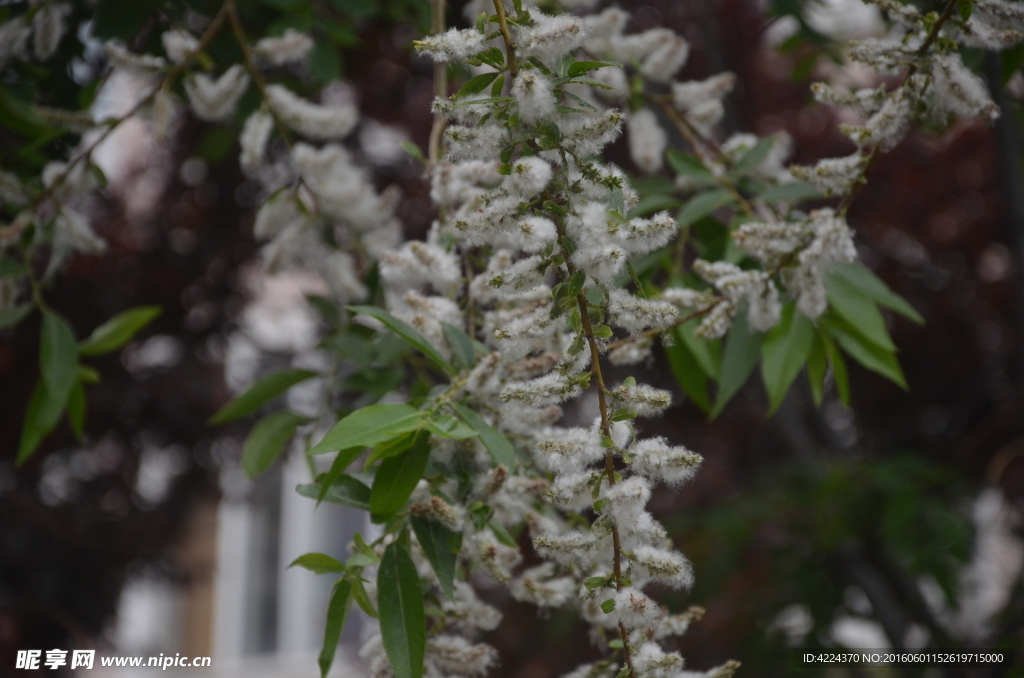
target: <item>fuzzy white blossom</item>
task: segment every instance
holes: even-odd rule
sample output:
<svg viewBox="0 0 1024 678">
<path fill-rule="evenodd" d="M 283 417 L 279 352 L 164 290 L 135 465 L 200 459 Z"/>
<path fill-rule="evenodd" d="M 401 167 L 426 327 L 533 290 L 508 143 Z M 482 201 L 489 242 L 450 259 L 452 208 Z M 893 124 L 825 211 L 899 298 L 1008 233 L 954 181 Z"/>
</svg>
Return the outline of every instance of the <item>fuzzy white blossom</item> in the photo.
<svg viewBox="0 0 1024 678">
<path fill-rule="evenodd" d="M 445 33 L 428 37 L 415 43 L 416 49 L 427 54 L 436 61 L 441 62 L 460 61 L 483 50 L 486 46 L 485 35 L 473 29 L 450 29 Z"/>
<path fill-rule="evenodd" d="M 358 122 L 358 112 L 352 104 L 332 105 L 322 105 L 313 103 L 297 95 L 282 85 L 273 84 L 266 87 L 267 103 L 273 112 L 289 127 L 302 135 L 314 140 L 332 140 L 344 138 L 349 134 Z"/>
<path fill-rule="evenodd" d="M 249 86 L 250 78 L 241 64 L 235 64 L 217 78 L 202 73 L 191 76 L 183 82 L 191 106 L 197 117 L 208 122 L 222 122 L 234 114 L 238 101 Z"/>
<path fill-rule="evenodd" d="M 49 59 L 57 50 L 66 30 L 66 20 L 73 11 L 72 5 L 68 3 L 50 1 L 40 6 L 36 11 L 32 24 L 34 53 L 37 59 L 43 61 Z"/>
<path fill-rule="evenodd" d="M 516 101 L 519 113 L 524 122 L 531 123 L 548 119 L 554 114 L 556 103 L 554 92 L 550 81 L 542 74 L 536 71 L 526 71 L 520 73 L 515 79 L 511 92 Z"/>
<path fill-rule="evenodd" d="M 650 174 L 657 172 L 662 168 L 663 158 L 667 144 L 667 134 L 661 126 L 654 112 L 649 109 L 643 108 L 628 115 L 627 120 L 628 135 L 631 156 L 635 164 L 644 172 Z"/>
<path fill-rule="evenodd" d="M 255 45 L 253 49 L 254 56 L 264 63 L 273 66 L 280 66 L 292 63 L 299 63 L 305 60 L 314 46 L 314 41 L 308 34 L 289 27 L 281 36 L 261 38 Z"/>
<path fill-rule="evenodd" d="M 167 55 L 171 62 L 178 64 L 182 63 L 199 49 L 199 41 L 190 33 L 182 29 L 172 29 L 165 32 L 161 35 L 162 44 Z"/>
</svg>

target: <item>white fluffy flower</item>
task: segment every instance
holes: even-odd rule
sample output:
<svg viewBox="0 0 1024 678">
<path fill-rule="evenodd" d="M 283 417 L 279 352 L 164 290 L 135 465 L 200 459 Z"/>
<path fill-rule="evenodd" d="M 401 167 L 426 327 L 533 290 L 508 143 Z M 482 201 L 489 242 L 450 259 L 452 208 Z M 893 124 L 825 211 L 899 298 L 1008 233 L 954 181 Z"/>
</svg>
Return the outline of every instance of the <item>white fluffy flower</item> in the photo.
<svg viewBox="0 0 1024 678">
<path fill-rule="evenodd" d="M 277 116 L 291 129 L 311 139 L 318 140 L 331 140 L 345 138 L 352 130 L 358 121 L 358 112 L 354 105 L 348 104 L 335 106 L 315 104 L 297 95 L 283 85 L 271 84 L 266 87 L 267 103 Z"/>
<path fill-rule="evenodd" d="M 672 446 L 663 438 L 657 437 L 638 441 L 628 450 L 631 457 L 630 466 L 635 472 L 652 480 L 660 481 L 673 486 L 681 484 L 694 476 L 703 460 L 701 456 L 694 453 L 682 446 Z"/>
<path fill-rule="evenodd" d="M 730 72 L 724 72 L 700 81 L 676 82 L 672 84 L 673 102 L 676 108 L 683 112 L 691 111 L 704 102 L 711 100 L 721 101 L 724 96 L 731 92 L 735 84 L 736 76 Z"/>
<path fill-rule="evenodd" d="M 260 108 L 249 116 L 245 122 L 240 137 L 240 164 L 243 169 L 252 171 L 257 168 L 262 162 L 270 136 L 274 126 L 274 118 L 266 109 Z"/>
<path fill-rule="evenodd" d="M 651 485 L 645 478 L 634 476 L 622 481 L 607 489 L 604 495 L 608 502 L 606 509 L 617 525 L 626 525 L 635 524 L 643 513 L 651 494 Z"/>
<path fill-rule="evenodd" d="M 539 252 L 549 245 L 555 242 L 557 238 L 557 230 L 554 222 L 544 217 L 530 216 L 518 222 L 517 229 L 521 237 L 520 246 L 524 251 L 533 253 Z"/>
<path fill-rule="evenodd" d="M 656 300 L 650 300 L 635 296 L 622 289 L 614 289 L 609 294 L 609 303 L 608 310 L 611 321 L 616 325 L 634 334 L 649 328 L 665 328 L 674 324 L 679 316 L 677 307 L 668 301 Z"/>
<path fill-rule="evenodd" d="M 658 172 L 662 167 L 665 150 L 667 143 L 667 134 L 661 126 L 654 112 L 647 108 L 643 108 L 628 115 L 627 119 L 628 137 L 631 156 L 635 164 L 645 173 L 650 174 Z"/>
<path fill-rule="evenodd" d="M 74 11 L 70 3 L 58 2 L 47 2 L 37 9 L 32 23 L 34 40 L 33 45 L 36 57 L 40 60 L 46 60 L 55 53 L 65 32 L 65 25 L 67 17 Z"/>
<path fill-rule="evenodd" d="M 533 197 L 548 185 L 552 176 L 551 166 L 545 161 L 535 156 L 521 158 L 511 163 L 511 171 L 502 185 L 517 193 L 525 200 Z"/>
<path fill-rule="evenodd" d="M 480 601 L 472 587 L 467 583 L 456 580 L 454 584 L 454 600 L 442 600 L 441 607 L 449 623 L 465 631 L 483 630 L 487 631 L 496 629 L 503 616 L 497 609 Z"/>
<path fill-rule="evenodd" d="M 435 61 L 445 63 L 455 61 L 460 61 L 483 50 L 486 46 L 485 35 L 473 29 L 458 30 L 453 28 L 442 34 L 427 37 L 415 43 L 416 49 L 427 54 Z"/>
<path fill-rule="evenodd" d="M 521 575 L 510 583 L 509 590 L 513 598 L 521 602 L 529 602 L 542 607 L 560 607 L 567 603 L 576 593 L 576 582 L 570 577 L 554 577 L 554 563 L 549 562 L 524 571 Z"/>
<path fill-rule="evenodd" d="M 250 79 L 243 66 L 236 63 L 216 79 L 202 73 L 189 76 L 184 82 L 184 87 L 192 108 L 198 118 L 209 122 L 222 122 L 234 114 L 238 101 L 248 88 Z"/>
<path fill-rule="evenodd" d="M 616 400 L 632 409 L 640 416 L 647 417 L 656 415 L 661 413 L 671 405 L 672 398 L 671 392 L 642 384 L 634 384 L 624 383 L 610 393 Z"/>
<path fill-rule="evenodd" d="M 296 63 L 304 61 L 314 46 L 314 41 L 309 35 L 290 27 L 280 36 L 261 38 L 253 48 L 253 53 L 260 61 L 273 66 L 279 66 L 291 63 Z"/>
<path fill-rule="evenodd" d="M 813 167 L 789 166 L 789 172 L 796 178 L 810 184 L 819 190 L 826 196 L 837 194 L 842 195 L 849 192 L 854 183 L 859 177 L 867 159 L 857 151 L 851 155 L 839 158 L 829 158 L 821 160 Z"/>
<path fill-rule="evenodd" d="M 558 430 L 536 444 L 537 460 L 545 469 L 559 473 L 577 473 L 596 462 L 604 459 L 604 449 L 600 446 L 600 441 L 593 430 L 582 428 L 571 428 Z"/>
<path fill-rule="evenodd" d="M 639 70 L 642 76 L 654 82 L 666 83 L 670 81 L 686 62 L 689 54 L 689 43 L 681 37 L 673 34 L 671 38 L 652 52 L 643 62 Z"/>
<path fill-rule="evenodd" d="M 19 59 L 24 60 L 27 56 L 27 48 L 28 40 L 31 35 L 31 29 L 22 16 L 18 16 L 0 24 L 0 67 L 4 66 L 10 59 Z"/>
<path fill-rule="evenodd" d="M 520 117 L 524 123 L 532 123 L 548 119 L 554 114 L 556 102 L 551 83 L 544 75 L 537 71 L 522 71 L 516 78 L 511 90 L 512 95 L 516 101 Z"/>
<path fill-rule="evenodd" d="M 533 14 L 535 25 L 520 29 L 517 44 L 520 54 L 527 57 L 532 56 L 549 63 L 561 56 L 574 50 L 581 45 L 585 36 L 583 20 L 570 14 L 551 16 L 537 12 Z"/>
<path fill-rule="evenodd" d="M 683 664 L 682 657 L 677 653 L 666 653 L 656 642 L 644 642 L 635 652 L 633 656 L 633 665 L 638 675 L 648 678 L 678 678 L 679 670 Z"/>
<path fill-rule="evenodd" d="M 999 114 L 999 109 L 992 101 L 984 82 L 964 65 L 957 53 L 934 56 L 932 60 L 932 78 L 937 107 L 939 111 L 951 113 L 965 120 L 969 120 L 981 116 L 993 121 Z"/>
<path fill-rule="evenodd" d="M 161 38 L 164 49 L 168 57 L 173 63 L 178 64 L 182 63 L 187 58 L 198 50 L 199 46 L 199 41 L 190 33 L 182 29 L 172 29 L 163 33 Z"/>
<path fill-rule="evenodd" d="M 130 52 L 122 42 L 114 40 L 104 43 L 104 50 L 111 63 L 116 67 L 129 72 L 144 75 L 150 75 L 166 67 L 166 62 L 163 58 L 151 55 Z"/>
<path fill-rule="evenodd" d="M 427 641 L 426 652 L 426 661 L 436 665 L 443 673 L 469 677 L 484 676 L 497 660 L 497 651 L 492 647 L 482 643 L 474 644 L 462 637 L 450 635 L 437 635 L 432 637 Z"/>
<path fill-rule="evenodd" d="M 608 616 L 616 622 L 620 622 L 629 630 L 654 626 L 663 614 L 657 603 L 638 589 L 631 587 L 625 587 L 614 594 L 615 608 Z"/>
</svg>

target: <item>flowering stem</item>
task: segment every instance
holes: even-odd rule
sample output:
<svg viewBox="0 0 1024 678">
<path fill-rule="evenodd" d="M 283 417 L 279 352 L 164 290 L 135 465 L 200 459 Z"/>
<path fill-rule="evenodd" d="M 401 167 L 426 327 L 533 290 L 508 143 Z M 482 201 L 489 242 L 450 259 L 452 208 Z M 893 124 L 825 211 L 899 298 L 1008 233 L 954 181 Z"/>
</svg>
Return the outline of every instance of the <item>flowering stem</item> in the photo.
<svg viewBox="0 0 1024 678">
<path fill-rule="evenodd" d="M 876 144 L 871 150 L 868 156 L 868 160 L 865 164 L 858 177 L 852 184 L 850 192 L 845 196 L 837 210 L 838 215 L 845 216 L 854 198 L 866 182 L 866 178 L 872 169 L 877 158 L 881 151 L 881 144 Z M 958 4 L 958 0 L 948 0 L 942 13 L 936 21 L 916 53 L 917 57 L 923 57 L 935 42 L 943 25 L 950 19 Z M 917 71 L 917 63 L 911 63 L 896 89 L 902 88 Z"/>
<path fill-rule="evenodd" d="M 518 67 L 514 45 L 508 25 L 505 8 L 503 4 L 503 0 L 493 0 L 494 5 L 504 43 L 506 47 L 508 68 L 510 74 L 514 77 L 518 74 Z"/>
<path fill-rule="evenodd" d="M 431 163 L 435 163 L 441 158 L 441 144 L 442 136 L 446 123 L 446 117 L 440 113 L 436 113 L 430 134 L 428 148 L 428 156 Z M 433 67 L 434 97 L 443 98 L 448 97 L 447 64 L 442 62 L 436 62 Z M 431 0 L 432 20 L 431 35 L 441 35 L 445 30 L 445 0 Z"/>
<path fill-rule="evenodd" d="M 710 164 L 703 150 L 705 146 L 712 149 L 722 162 L 726 160 L 720 149 L 709 140 L 700 138 L 698 134 L 680 114 L 674 109 L 670 103 L 660 98 L 647 97 L 660 106 L 666 115 L 698 155 L 706 167 Z M 726 177 L 715 175 L 716 181 L 731 193 L 745 214 L 752 217 L 756 216 L 752 206 L 734 185 Z"/>
</svg>

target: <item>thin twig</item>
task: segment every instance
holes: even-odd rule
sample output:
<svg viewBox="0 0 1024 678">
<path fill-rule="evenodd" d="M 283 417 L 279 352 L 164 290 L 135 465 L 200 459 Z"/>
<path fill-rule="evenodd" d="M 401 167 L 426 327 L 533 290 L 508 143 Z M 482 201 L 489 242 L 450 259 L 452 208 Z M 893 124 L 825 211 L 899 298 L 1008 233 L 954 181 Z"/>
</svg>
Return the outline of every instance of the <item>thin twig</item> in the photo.
<svg viewBox="0 0 1024 678">
<path fill-rule="evenodd" d="M 428 157 L 431 163 L 437 163 L 441 157 L 443 133 L 446 125 L 446 116 L 436 112 L 430 134 L 428 148 Z M 434 97 L 443 99 L 448 96 L 447 64 L 442 62 L 436 62 L 433 68 Z M 439 35 L 444 32 L 446 27 L 445 18 L 445 0 L 431 0 L 432 18 L 432 25 L 431 29 L 432 35 Z"/>
<path fill-rule="evenodd" d="M 502 37 L 506 48 L 508 69 L 510 74 L 514 77 L 518 75 L 518 67 L 514 43 L 513 43 L 507 20 L 506 12 L 502 0 L 492 0 L 494 5 L 499 24 Z"/>
</svg>

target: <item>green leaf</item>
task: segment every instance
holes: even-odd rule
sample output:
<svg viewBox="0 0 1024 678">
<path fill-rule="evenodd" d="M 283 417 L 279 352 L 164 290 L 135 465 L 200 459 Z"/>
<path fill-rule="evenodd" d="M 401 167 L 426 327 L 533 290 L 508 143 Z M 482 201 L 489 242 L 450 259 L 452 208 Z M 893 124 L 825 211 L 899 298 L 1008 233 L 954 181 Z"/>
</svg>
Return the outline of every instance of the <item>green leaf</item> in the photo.
<svg viewBox="0 0 1024 678">
<path fill-rule="evenodd" d="M 320 553 L 307 553 L 296 558 L 287 568 L 298 566 L 318 574 L 336 573 L 345 571 L 345 565 L 336 559 L 328 555 Z"/>
<path fill-rule="evenodd" d="M 443 414 L 436 416 L 432 419 L 425 422 L 427 428 L 435 434 L 443 437 L 459 439 L 464 439 L 479 436 L 478 432 L 452 416 Z"/>
<path fill-rule="evenodd" d="M 329 431 L 319 443 L 309 450 L 308 454 L 315 455 L 343 449 L 371 447 L 379 443 L 420 427 L 422 415 L 414 408 L 405 404 L 384 404 L 378 403 L 357 410 L 341 420 Z"/>
<path fill-rule="evenodd" d="M 759 194 L 758 198 L 765 203 L 783 202 L 793 203 L 805 200 L 819 199 L 823 197 L 821 193 L 815 188 L 808 184 L 800 182 L 790 182 L 771 186 Z"/>
<path fill-rule="evenodd" d="M 842 349 L 862 365 L 868 369 L 886 377 L 907 391 L 908 387 L 897 359 L 894 353 L 880 346 L 860 333 L 858 329 L 834 312 L 828 312 L 820 321 L 830 336 L 834 338 Z"/>
<path fill-rule="evenodd" d="M 708 170 L 700 159 L 696 156 L 678 151 L 674 149 L 670 149 L 667 154 L 667 158 L 670 165 L 677 174 L 685 177 L 698 186 L 710 185 L 716 183 L 715 176 Z"/>
<path fill-rule="evenodd" d="M 675 209 L 681 206 L 681 201 L 674 196 L 670 195 L 655 194 L 646 196 L 633 208 L 629 211 L 629 217 L 643 216 L 664 210 Z"/>
<path fill-rule="evenodd" d="M 60 407 L 63 407 L 75 382 L 78 364 L 74 333 L 66 321 L 60 316 L 47 310 L 43 315 L 40 343 L 40 366 L 42 379 L 49 396 L 60 402 Z"/>
<path fill-rule="evenodd" d="M 76 380 L 69 394 L 67 402 L 67 410 L 68 420 L 73 432 L 78 440 L 81 441 L 83 437 L 86 411 L 86 398 L 81 381 Z"/>
<path fill-rule="evenodd" d="M 418 161 L 425 163 L 426 159 L 422 150 L 414 143 L 410 141 L 404 141 L 400 144 L 409 156 Z"/>
<path fill-rule="evenodd" d="M 749 328 L 746 310 L 742 307 L 736 315 L 726 340 L 715 406 L 711 414 L 712 418 L 717 417 L 729 401 L 742 387 L 758 362 L 763 335 Z"/>
<path fill-rule="evenodd" d="M 615 599 L 607 599 L 601 603 L 601 608 L 606 614 L 610 614 L 615 608 Z"/>
<path fill-rule="evenodd" d="M 477 432 L 496 465 L 505 465 L 509 471 L 514 471 L 518 465 L 516 454 L 511 442 L 501 433 L 486 423 L 479 414 L 464 404 L 454 403 L 452 406 L 456 411 L 461 419 Z"/>
<path fill-rule="evenodd" d="M 369 467 L 380 460 L 395 456 L 409 449 L 413 443 L 416 435 L 416 431 L 411 431 L 389 440 L 382 441 L 373 447 L 364 464 L 364 469 Z"/>
<path fill-rule="evenodd" d="M 578 61 L 571 64 L 568 68 L 566 74 L 567 76 L 572 77 L 578 76 L 604 67 L 617 65 L 612 63 L 601 61 Z"/>
<path fill-rule="evenodd" d="M 807 317 L 796 311 L 796 303 L 788 303 L 783 309 L 780 321 L 765 337 L 762 346 L 762 358 L 761 371 L 763 381 L 769 396 L 770 406 L 769 414 L 773 414 L 781 404 L 793 381 L 808 358 L 814 340 L 815 328 Z"/>
<path fill-rule="evenodd" d="M 326 678 L 330 670 L 353 597 L 353 586 L 350 580 L 340 578 L 333 586 L 328 605 L 323 645 L 318 660 L 322 678 Z"/>
<path fill-rule="evenodd" d="M 499 73 L 495 72 L 491 72 L 478 75 L 472 78 L 462 85 L 455 97 L 459 98 L 481 92 L 490 85 L 498 77 Z"/>
<path fill-rule="evenodd" d="M 296 491 L 302 496 L 321 501 L 343 505 L 365 511 L 369 511 L 370 488 L 355 478 L 349 475 L 341 475 L 328 488 L 321 498 L 321 486 L 314 484 L 304 484 L 296 486 Z"/>
<path fill-rule="evenodd" d="M 376 522 L 382 522 L 402 510 L 423 474 L 430 456 L 429 433 L 422 430 L 416 437 L 410 449 L 400 455 L 384 460 L 376 473 L 370 496 L 370 504 L 371 518 Z"/>
<path fill-rule="evenodd" d="M 449 530 L 439 523 L 424 516 L 411 516 L 411 525 L 418 541 L 438 578 L 442 590 L 451 601 L 454 597 L 453 583 L 456 569 L 457 554 L 461 548 L 462 534 Z"/>
<path fill-rule="evenodd" d="M 337 79 L 341 73 L 341 54 L 338 46 L 324 40 L 317 40 L 307 57 L 308 72 L 318 84 L 325 84 Z"/>
<path fill-rule="evenodd" d="M 379 619 L 379 615 L 368 595 L 361 579 L 355 579 L 353 582 L 353 597 L 362 610 L 369 616 L 375 619 Z"/>
<path fill-rule="evenodd" d="M 377 585 L 378 605 L 382 642 L 396 678 L 422 678 L 426 639 L 426 629 L 422 590 L 415 566 L 407 551 L 399 543 L 391 543 L 385 550 L 378 572 Z"/>
<path fill-rule="evenodd" d="M 732 173 L 735 176 L 740 177 L 756 170 L 764 161 L 776 141 L 775 137 L 763 137 L 757 142 L 754 147 L 747 151 L 737 164 Z"/>
<path fill-rule="evenodd" d="M 245 441 L 242 452 L 242 466 L 249 478 L 254 478 L 267 469 L 281 454 L 287 441 L 293 436 L 298 425 L 304 422 L 305 418 L 287 411 L 272 414 L 260 420 L 254 427 Z"/>
<path fill-rule="evenodd" d="M 337 454 L 330 467 L 327 473 L 322 476 L 319 480 L 319 492 L 317 496 L 317 506 L 323 500 L 334 484 L 343 476 L 344 472 L 351 464 L 362 452 L 364 448 L 360 446 L 341 450 Z"/>
<path fill-rule="evenodd" d="M 472 368 L 475 362 L 475 353 L 472 341 L 460 328 L 443 321 L 439 324 L 441 324 L 446 339 L 453 352 L 459 366 L 463 369 L 468 369 Z"/>
<path fill-rule="evenodd" d="M 733 195 L 725 188 L 716 188 L 700 193 L 689 200 L 680 211 L 677 216 L 677 223 L 684 228 L 709 215 L 720 207 L 732 201 Z"/>
<path fill-rule="evenodd" d="M 90 336 L 78 345 L 78 353 L 83 356 L 93 356 L 109 353 L 120 348 L 130 340 L 142 329 L 163 312 L 160 306 L 141 306 L 132 308 L 118 314 L 94 330 Z"/>
<path fill-rule="evenodd" d="M 664 348 L 671 369 L 680 387 L 701 410 L 707 413 L 711 411 L 711 403 L 708 388 L 708 377 L 699 365 L 693 354 L 685 343 L 678 341 L 671 346 Z"/>
<path fill-rule="evenodd" d="M 842 279 L 855 287 L 882 306 L 907 318 L 918 325 L 924 325 L 924 319 L 905 299 L 894 292 L 879 278 L 867 268 L 859 263 L 834 265 L 828 276 L 829 281 L 837 278 Z"/>
<path fill-rule="evenodd" d="M 363 314 L 377 319 L 399 336 L 419 350 L 432 362 L 448 374 L 453 376 L 457 372 L 417 330 L 400 320 L 394 317 L 385 310 L 371 306 L 348 306 L 348 310 L 354 314 Z"/>
<path fill-rule="evenodd" d="M 884 318 L 873 300 L 843 278 L 831 277 L 827 279 L 828 300 L 834 312 L 843 318 L 865 338 L 891 353 L 897 350 L 888 332 Z"/>
<path fill-rule="evenodd" d="M 265 403 L 288 390 L 291 386 L 319 375 L 313 371 L 296 369 L 272 373 L 262 378 L 246 391 L 230 401 L 214 414 L 207 422 L 212 425 L 225 423 L 245 416 L 256 410 Z"/>
<path fill-rule="evenodd" d="M 0 330 L 4 330 L 15 326 L 19 323 L 31 312 L 34 307 L 32 304 L 26 304 L 6 309 L 0 309 Z"/>
<path fill-rule="evenodd" d="M 44 437 L 52 430 L 59 420 L 64 408 L 66 399 L 59 399 L 53 396 L 47 389 L 41 378 L 37 383 L 30 398 L 23 423 L 16 466 L 21 466 L 31 457 Z"/>
<path fill-rule="evenodd" d="M 807 360 L 807 374 L 813 400 L 816 406 L 820 407 L 823 401 L 824 391 L 824 382 L 828 368 L 828 357 L 823 340 L 819 331 L 815 331 L 814 339 Z"/>
<path fill-rule="evenodd" d="M 618 212 L 624 215 L 626 214 L 624 195 L 621 187 L 617 187 L 610 190 L 609 188 L 607 201 L 609 208 Z"/>
<path fill-rule="evenodd" d="M 675 329 L 675 337 L 688 348 L 698 365 L 707 377 L 717 381 L 720 375 L 722 358 L 721 353 L 721 343 L 717 340 L 707 340 L 695 335 L 695 331 L 701 322 L 702 318 L 692 318 Z"/>
<path fill-rule="evenodd" d="M 0 278 L 14 276 L 20 276 L 28 273 L 28 268 L 24 263 L 11 259 L 0 260 Z"/>
<path fill-rule="evenodd" d="M 821 339 L 833 371 L 833 376 L 836 387 L 837 393 L 841 401 L 845 406 L 849 407 L 851 403 L 851 395 L 846 364 L 838 348 L 830 336 L 819 330 L 818 334 Z"/>
</svg>

